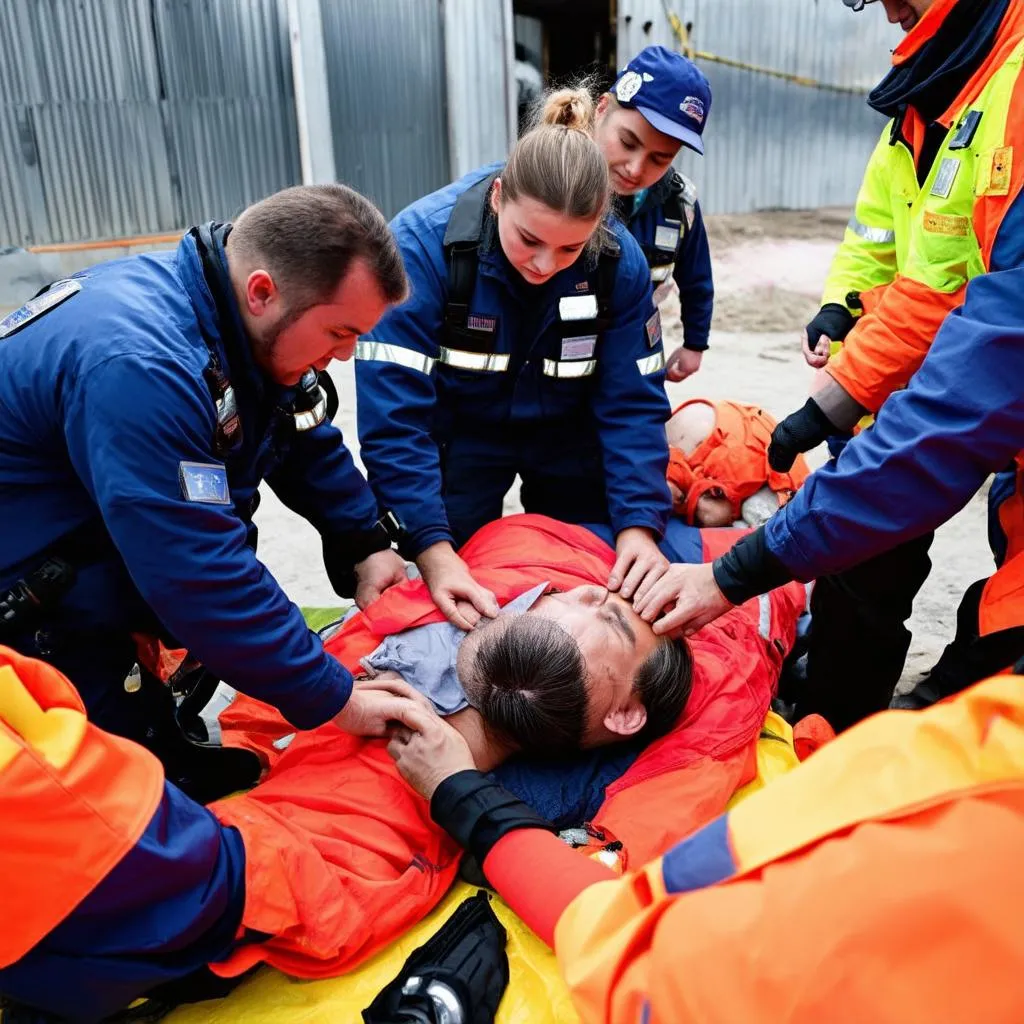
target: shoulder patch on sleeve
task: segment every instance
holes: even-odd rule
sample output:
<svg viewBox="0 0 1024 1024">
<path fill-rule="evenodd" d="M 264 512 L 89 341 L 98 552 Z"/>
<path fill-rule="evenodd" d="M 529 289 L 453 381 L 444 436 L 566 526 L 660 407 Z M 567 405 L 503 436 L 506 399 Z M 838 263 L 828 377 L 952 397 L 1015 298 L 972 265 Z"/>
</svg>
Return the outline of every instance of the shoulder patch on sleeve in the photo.
<svg viewBox="0 0 1024 1024">
<path fill-rule="evenodd" d="M 683 211 L 688 228 L 693 226 L 696 214 L 695 209 L 698 198 L 698 191 L 694 181 L 683 175 L 679 175 L 682 185 L 682 191 L 681 195 Z"/>
<path fill-rule="evenodd" d="M 662 343 L 662 327 L 660 311 L 656 309 L 653 314 L 646 322 L 645 326 L 649 348 L 653 348 Z"/>
<path fill-rule="evenodd" d="M 78 280 L 64 280 L 53 285 L 45 292 L 32 299 L 19 308 L 0 320 L 0 341 L 36 320 L 80 291 L 82 286 Z"/>
<path fill-rule="evenodd" d="M 190 502 L 209 504 L 228 505 L 232 504 L 225 465 L 214 463 L 202 463 L 183 461 L 179 463 L 179 478 L 183 495 Z"/>
</svg>

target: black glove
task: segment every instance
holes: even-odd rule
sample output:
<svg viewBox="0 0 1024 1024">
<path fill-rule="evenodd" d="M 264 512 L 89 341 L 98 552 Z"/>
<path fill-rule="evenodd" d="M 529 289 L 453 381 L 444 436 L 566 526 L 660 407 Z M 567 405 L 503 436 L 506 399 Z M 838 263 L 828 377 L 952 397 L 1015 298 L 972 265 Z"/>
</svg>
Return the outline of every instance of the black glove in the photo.
<svg viewBox="0 0 1024 1024">
<path fill-rule="evenodd" d="M 763 526 L 756 531 L 744 537 L 727 552 L 713 562 L 713 573 L 716 583 L 723 594 L 731 603 L 737 606 L 754 597 L 768 592 L 791 581 L 794 577 L 778 558 L 768 550 L 765 539 L 765 530 Z"/>
<path fill-rule="evenodd" d="M 835 341 L 843 341 L 852 329 L 855 323 L 854 317 L 846 307 L 837 303 L 829 303 L 822 307 L 806 327 L 808 347 L 813 351 L 817 343 L 823 335 Z"/>
<path fill-rule="evenodd" d="M 798 454 L 811 450 L 837 432 L 836 428 L 820 408 L 813 398 L 809 398 L 803 407 L 780 422 L 773 432 L 767 455 L 769 464 L 775 472 L 786 472 L 790 470 Z"/>
<path fill-rule="evenodd" d="M 481 867 L 494 844 L 508 832 L 524 828 L 538 828 L 557 833 L 556 827 L 484 774 L 474 770 L 463 770 L 445 779 L 436 789 L 430 801 L 430 816 L 464 849 L 475 856 Z"/>
</svg>

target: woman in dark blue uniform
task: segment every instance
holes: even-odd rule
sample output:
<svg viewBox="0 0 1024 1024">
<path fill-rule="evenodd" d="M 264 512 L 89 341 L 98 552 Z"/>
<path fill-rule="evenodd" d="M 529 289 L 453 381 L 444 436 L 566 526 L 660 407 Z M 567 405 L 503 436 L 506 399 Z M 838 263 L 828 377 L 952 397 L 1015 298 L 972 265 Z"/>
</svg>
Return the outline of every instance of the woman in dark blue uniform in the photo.
<svg viewBox="0 0 1024 1024">
<path fill-rule="evenodd" d="M 667 564 L 656 548 L 670 513 L 664 424 L 668 416 L 661 330 L 644 253 L 622 224 L 606 217 L 610 200 L 608 165 L 591 136 L 595 105 L 586 90 L 566 90 L 549 97 L 540 123 L 518 142 L 506 164 L 482 168 L 405 209 L 392 223 L 411 282 L 411 300 L 389 313 L 357 347 L 358 422 L 364 463 L 378 500 L 398 517 L 404 531 L 404 553 L 415 559 L 439 605 L 453 622 L 468 629 L 484 614 L 497 614 L 492 594 L 477 585 L 454 549 L 483 524 L 501 516 L 503 498 L 519 474 L 524 508 L 570 522 L 610 524 L 619 556 L 608 583 L 628 597 L 643 580 L 659 576 Z"/>
<path fill-rule="evenodd" d="M 711 89 L 704 75 L 690 60 L 661 46 L 653 46 L 642 50 L 624 69 L 608 93 L 602 95 L 597 104 L 595 138 L 609 164 L 615 209 L 643 250 L 651 270 L 657 304 L 669 294 L 674 280 L 679 292 L 684 341 L 667 360 L 667 377 L 676 382 L 698 371 L 710 334 L 714 293 L 708 238 L 694 184 L 670 166 L 682 146 L 703 155 L 702 135 L 711 107 Z"/>
</svg>

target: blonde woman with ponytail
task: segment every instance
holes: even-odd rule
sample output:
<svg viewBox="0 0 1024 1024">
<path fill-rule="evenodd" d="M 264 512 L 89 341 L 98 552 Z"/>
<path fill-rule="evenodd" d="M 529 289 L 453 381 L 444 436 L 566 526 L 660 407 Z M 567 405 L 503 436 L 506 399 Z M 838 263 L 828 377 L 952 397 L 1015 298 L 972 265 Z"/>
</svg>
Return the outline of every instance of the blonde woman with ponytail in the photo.
<svg viewBox="0 0 1024 1024">
<path fill-rule="evenodd" d="M 537 124 L 518 141 L 505 163 L 482 168 L 409 206 L 391 222 L 409 275 L 411 298 L 391 311 L 357 347 L 358 422 L 362 457 L 381 507 L 394 513 L 402 528 L 401 551 L 417 563 L 437 604 L 453 624 L 467 629 L 498 611 L 493 595 L 477 583 L 455 550 L 482 525 L 501 516 L 504 496 L 519 475 L 525 511 L 595 526 L 615 547 L 617 556 L 607 587 L 629 600 L 644 581 L 654 582 L 668 567 L 658 548 L 671 508 L 665 477 L 667 405 L 661 328 L 644 253 L 623 225 L 609 216 L 609 167 L 593 137 L 597 107 L 586 89 L 555 91 L 544 100 Z"/>
</svg>

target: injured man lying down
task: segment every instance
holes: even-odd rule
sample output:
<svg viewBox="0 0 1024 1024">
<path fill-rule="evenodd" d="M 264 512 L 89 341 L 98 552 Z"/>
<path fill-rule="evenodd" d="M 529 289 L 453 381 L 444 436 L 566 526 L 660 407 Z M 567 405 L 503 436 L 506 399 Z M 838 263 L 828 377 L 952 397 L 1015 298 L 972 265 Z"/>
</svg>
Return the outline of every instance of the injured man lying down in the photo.
<svg viewBox="0 0 1024 1024">
<path fill-rule="evenodd" d="M 26 757 L 0 766 L 0 815 L 7 838 L 0 852 L 4 877 L 22 879 L 0 934 L 0 996 L 74 1022 L 97 1020 L 146 993 L 181 999 L 194 983 L 233 978 L 264 962 L 301 979 L 342 975 L 409 929 L 439 902 L 458 874 L 460 850 L 431 819 L 429 805 L 403 781 L 387 752 L 387 740 L 352 737 L 331 724 L 297 736 L 272 709 L 240 695 L 220 711 L 218 726 L 224 743 L 257 751 L 269 768 L 254 790 L 202 807 L 164 781 L 159 764 L 144 750 L 83 723 L 74 751 L 56 767 L 32 749 L 32 738 L 12 733 Z M 754 776 L 756 741 L 806 599 L 802 586 L 792 585 L 732 611 L 685 641 L 657 637 L 627 603 L 603 588 L 615 554 L 595 531 L 525 514 L 488 524 L 461 551 L 478 580 L 496 594 L 503 614 L 464 635 L 444 622 L 421 580 L 408 581 L 346 621 L 325 647 L 371 687 L 400 676 L 464 735 L 478 765 L 538 812 L 571 843 L 624 869 L 641 864 L 719 814 L 736 791 Z M 44 712 L 82 713 L 74 688 L 48 666 L 0 650 L 0 669 Z M 712 559 L 736 539 L 738 532 L 682 528 L 691 534 L 667 554 L 679 561 L 682 546 Z M 21 766 L 17 789 L 4 781 L 11 764 Z M 32 816 L 45 806 L 46 830 Z"/>
</svg>

